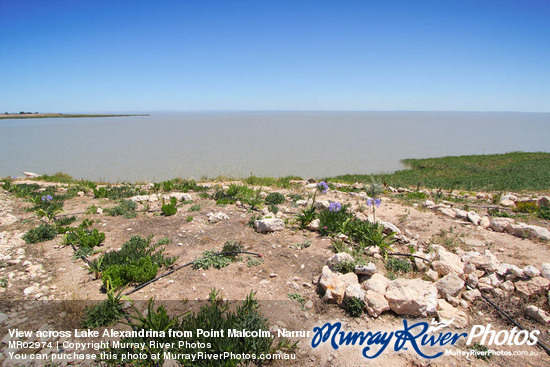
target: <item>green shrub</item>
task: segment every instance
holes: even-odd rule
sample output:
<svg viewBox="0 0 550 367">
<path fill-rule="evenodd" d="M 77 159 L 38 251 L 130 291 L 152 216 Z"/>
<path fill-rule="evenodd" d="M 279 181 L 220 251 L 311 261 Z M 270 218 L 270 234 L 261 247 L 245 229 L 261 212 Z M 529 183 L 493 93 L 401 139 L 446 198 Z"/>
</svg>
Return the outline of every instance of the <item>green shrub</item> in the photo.
<svg viewBox="0 0 550 367">
<path fill-rule="evenodd" d="M 104 211 L 111 216 L 122 216 L 127 219 L 135 218 L 137 214 L 136 211 L 137 204 L 130 200 L 123 200 L 120 204 L 112 208 L 109 208 Z"/>
<path fill-rule="evenodd" d="M 311 242 L 312 241 L 308 240 L 301 243 L 296 244 L 292 246 L 289 247 L 301 250 L 307 248 L 309 248 L 311 246 Z"/>
<path fill-rule="evenodd" d="M 149 257 L 144 257 L 135 262 L 131 263 L 130 265 L 126 266 L 126 276 L 130 283 L 134 283 L 141 284 L 146 282 L 154 278 L 158 271 L 158 266 L 151 261 L 153 260 Z"/>
<path fill-rule="evenodd" d="M 496 192 L 498 193 L 493 193 L 491 200 L 492 204 L 497 205 L 501 204 L 500 203 L 501 197 L 502 199 L 503 193 L 501 192 Z"/>
<path fill-rule="evenodd" d="M 133 283 L 140 284 L 152 279 L 155 277 L 160 267 L 166 267 L 172 265 L 175 261 L 177 257 L 165 257 L 163 254 L 164 249 L 157 250 L 159 245 L 151 245 L 150 239 L 145 239 L 139 236 L 132 236 L 130 240 L 123 244 L 120 250 L 105 253 L 94 265 L 93 271 L 97 273 L 101 272 L 103 282 L 106 287 L 109 285 L 116 289 L 120 288 L 128 284 Z"/>
<path fill-rule="evenodd" d="M 158 245 L 164 245 L 172 243 L 172 240 L 171 239 L 167 237 L 164 237 L 162 238 L 157 241 Z"/>
<path fill-rule="evenodd" d="M 268 205 L 276 205 L 281 204 L 285 202 L 285 198 L 284 195 L 278 192 L 272 192 L 267 195 L 265 199 L 265 204 Z"/>
<path fill-rule="evenodd" d="M 513 217 L 509 213 L 503 210 L 495 208 L 491 208 L 493 209 L 488 209 L 488 214 L 493 217 Z"/>
<path fill-rule="evenodd" d="M 100 245 L 105 239 L 105 233 L 100 232 L 96 229 L 90 230 L 81 228 L 76 229 L 76 230 L 66 233 L 62 242 L 66 245 L 74 245 L 80 248 L 88 248 L 92 249 L 95 247 Z"/>
<path fill-rule="evenodd" d="M 226 267 L 232 263 L 229 257 L 224 255 L 216 255 L 218 252 L 214 250 L 207 250 L 202 253 L 202 257 L 199 258 L 193 261 L 193 269 L 202 269 L 206 270 L 212 267 L 219 269 Z"/>
<path fill-rule="evenodd" d="M 165 216 L 171 216 L 176 214 L 177 212 L 177 208 L 172 204 L 163 204 L 161 208 L 162 214 Z"/>
<path fill-rule="evenodd" d="M 354 272 L 355 268 L 355 264 L 356 265 L 354 261 L 344 260 L 339 263 L 333 266 L 333 270 L 344 274 Z"/>
<path fill-rule="evenodd" d="M 422 200 L 427 198 L 429 196 L 423 192 L 416 191 L 414 192 L 409 192 L 405 193 L 405 195 L 408 199 L 417 200 Z"/>
<path fill-rule="evenodd" d="M 217 291 L 213 290 L 210 294 L 208 301 L 196 312 L 173 316 L 169 315 L 165 307 L 161 306 L 156 307 L 153 298 L 149 302 L 146 313 L 133 306 L 135 314 L 131 316 L 130 326 L 135 330 L 141 330 L 166 331 L 171 330 L 184 331 L 189 330 L 193 332 L 198 329 L 209 330 L 227 330 L 234 329 L 259 330 L 266 331 L 270 328 L 267 320 L 260 312 L 258 302 L 255 297 L 255 293 L 250 293 L 242 303 L 235 308 L 222 300 Z M 274 345 L 274 336 L 249 338 L 237 337 L 207 337 L 203 335 L 193 337 L 193 344 L 210 344 L 208 351 L 212 353 L 221 354 L 227 351 L 243 357 L 224 361 L 206 359 L 199 359 L 193 362 L 193 366 L 237 366 L 253 364 L 264 364 L 264 361 L 246 359 L 245 355 L 254 354 L 258 356 L 276 352 L 284 344 Z M 164 352 L 169 352 L 176 355 L 192 355 L 205 350 L 193 347 L 191 343 L 180 345 L 176 342 L 173 347 L 166 348 L 149 345 L 152 338 L 142 337 L 122 338 L 121 342 L 145 343 L 146 348 L 110 348 L 109 352 L 118 354 L 127 353 L 142 353 L 146 357 L 140 360 L 141 365 L 164 365 Z M 121 361 L 108 359 L 101 362 L 110 365 L 119 366 Z M 182 359 L 176 362 L 187 365 L 190 361 Z M 177 341 L 177 339 L 163 338 L 159 341 Z M 152 358 L 158 354 L 160 359 Z"/>
<path fill-rule="evenodd" d="M 69 225 L 76 221 L 76 216 L 64 216 L 66 217 L 57 218 L 55 221 L 56 226 L 60 227 Z"/>
<path fill-rule="evenodd" d="M 44 242 L 55 238 L 58 232 L 56 227 L 48 224 L 42 224 L 37 227 L 32 229 L 25 233 L 25 234 L 22 238 L 29 244 L 33 243 Z"/>
<path fill-rule="evenodd" d="M 352 219 L 347 225 L 344 233 L 349 236 L 350 239 L 359 245 L 359 252 L 370 246 L 375 246 L 379 248 L 382 255 L 385 257 L 388 250 L 395 241 L 394 233 L 387 235 L 383 233 L 384 227 L 378 223 L 364 222 L 356 219 Z"/>
<path fill-rule="evenodd" d="M 350 298 L 345 298 L 343 302 L 343 306 L 344 308 L 351 317 L 359 317 L 362 315 L 364 307 L 365 307 L 365 302 L 362 300 L 356 297 L 348 297 Z"/>
<path fill-rule="evenodd" d="M 142 284 L 154 278 L 158 271 L 158 266 L 152 262 L 151 257 L 143 257 L 129 264 L 113 265 L 109 266 L 102 274 L 102 282 L 107 289 L 110 285 L 113 289 L 118 289 L 128 284 Z"/>
<path fill-rule="evenodd" d="M 120 250 L 116 251 L 111 251 L 104 254 L 101 266 L 102 271 L 113 265 L 131 264 L 144 257 L 150 257 L 153 263 L 160 267 L 167 267 L 172 265 L 178 257 L 166 257 L 163 255 L 164 249 L 159 249 L 157 252 L 158 245 L 151 245 L 150 240 L 139 236 L 132 236 L 128 241 L 123 244 Z"/>
<path fill-rule="evenodd" d="M 268 211 L 274 214 L 277 214 L 279 210 L 279 208 L 275 205 L 269 205 L 268 209 L 270 210 Z"/>
<path fill-rule="evenodd" d="M 545 207 L 541 207 L 537 214 L 538 217 L 542 219 L 549 220 L 550 220 L 550 207 L 546 206 Z"/>
<path fill-rule="evenodd" d="M 108 291 L 108 299 L 92 307 L 86 307 L 85 314 L 82 323 L 82 327 L 92 329 L 112 325 L 118 322 L 125 314 L 123 310 L 123 306 L 121 301 L 122 297 L 122 291 L 115 296 L 113 291 Z"/>
<path fill-rule="evenodd" d="M 386 261 L 385 266 L 386 270 L 396 273 L 403 274 L 411 272 L 413 270 L 412 265 L 409 259 L 405 258 L 391 257 Z"/>
<path fill-rule="evenodd" d="M 193 263 L 193 269 L 208 269 L 211 267 L 218 269 L 224 268 L 232 263 L 240 260 L 239 254 L 232 254 L 216 255 L 218 252 L 214 250 L 207 250 L 202 253 L 202 257 L 197 259 Z M 220 253 L 231 252 L 237 252 L 242 250 L 242 246 L 238 242 L 234 241 L 227 241 L 224 245 Z"/>
<path fill-rule="evenodd" d="M 316 218 L 317 214 L 315 209 L 316 208 L 312 206 L 310 207 L 302 210 L 300 214 L 297 216 L 296 221 L 298 222 L 300 229 L 304 229 Z"/>
<path fill-rule="evenodd" d="M 521 213 L 533 213 L 538 212 L 539 208 L 536 202 L 517 202 L 515 207 L 512 209 L 516 212 Z"/>
<path fill-rule="evenodd" d="M 238 252 L 242 251 L 242 246 L 239 242 L 232 240 L 225 242 L 223 247 L 222 248 L 221 252 Z M 228 254 L 225 256 L 227 256 L 234 259 L 238 257 L 238 254 Z"/>
<path fill-rule="evenodd" d="M 303 200 L 305 199 L 303 195 L 299 194 L 289 194 L 288 197 L 292 202 L 296 203 L 296 201 Z"/>
<path fill-rule="evenodd" d="M 187 216 L 185 220 L 187 223 L 192 222 L 194 218 L 193 216 Z"/>
<path fill-rule="evenodd" d="M 261 258 L 248 256 L 247 259 L 247 266 L 250 267 L 258 266 L 264 263 L 264 260 Z"/>
<path fill-rule="evenodd" d="M 350 248 L 347 244 L 340 240 L 334 240 L 331 246 L 331 251 L 334 253 L 342 253 L 340 252 L 350 253 L 351 255 L 352 252 Z"/>
<path fill-rule="evenodd" d="M 193 212 L 200 211 L 201 209 L 201 205 L 197 204 L 193 204 L 195 205 L 190 206 L 188 210 L 189 212 Z"/>
<path fill-rule="evenodd" d="M 319 233 L 324 236 L 329 235 L 342 233 L 346 233 L 347 231 L 346 225 L 353 219 L 353 213 L 347 209 L 349 209 L 349 205 L 343 205 L 339 211 L 321 210 L 318 215 L 320 221 L 319 226 Z"/>
<path fill-rule="evenodd" d="M 92 205 L 88 207 L 87 206 L 86 213 L 87 214 L 91 215 L 92 214 L 96 214 L 98 209 L 99 209 L 99 207 L 95 205 Z"/>
</svg>

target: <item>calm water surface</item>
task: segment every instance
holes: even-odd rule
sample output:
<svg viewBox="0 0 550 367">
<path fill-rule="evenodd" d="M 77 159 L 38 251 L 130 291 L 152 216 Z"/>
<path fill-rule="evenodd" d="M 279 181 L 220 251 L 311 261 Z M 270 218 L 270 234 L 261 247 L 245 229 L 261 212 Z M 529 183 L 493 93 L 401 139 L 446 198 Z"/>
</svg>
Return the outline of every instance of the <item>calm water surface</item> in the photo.
<svg viewBox="0 0 550 367">
<path fill-rule="evenodd" d="M 305 177 L 319 177 L 350 173 L 367 173 L 390 172 L 404 167 L 399 161 L 404 158 L 419 158 L 452 155 L 500 153 L 515 151 L 550 151 L 550 113 L 400 112 L 354 112 L 270 113 L 266 112 L 214 113 L 188 113 L 154 113 L 149 116 L 99 118 L 0 120 L 0 177 L 18 175 L 25 171 L 50 174 L 60 171 L 68 173 L 77 178 L 114 181 L 160 180 L 178 177 L 195 177 L 225 175 L 245 177 L 252 173 L 261 176 L 282 176 L 291 174 Z"/>
</svg>

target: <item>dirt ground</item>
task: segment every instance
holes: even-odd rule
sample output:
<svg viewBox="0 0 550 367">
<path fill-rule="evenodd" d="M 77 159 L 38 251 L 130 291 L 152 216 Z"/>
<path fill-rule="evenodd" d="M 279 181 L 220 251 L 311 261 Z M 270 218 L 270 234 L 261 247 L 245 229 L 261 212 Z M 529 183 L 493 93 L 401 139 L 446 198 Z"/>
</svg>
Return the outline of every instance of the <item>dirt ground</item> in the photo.
<svg viewBox="0 0 550 367">
<path fill-rule="evenodd" d="M 261 311 L 273 325 L 290 330 L 311 330 L 328 322 L 340 321 L 350 330 L 396 330 L 403 327 L 403 317 L 389 312 L 375 319 L 365 314 L 359 318 L 351 318 L 338 306 L 322 302 L 316 288 L 321 269 L 331 255 L 331 239 L 309 230 L 301 230 L 291 222 L 301 208 L 287 199 L 283 217 L 289 220 L 285 230 L 267 234 L 258 233 L 246 223 L 255 214 L 238 205 L 217 206 L 215 200 L 199 197 L 197 192 L 190 192 L 193 202 L 179 207 L 176 215 L 168 217 L 160 216 L 158 211 L 142 212 L 133 220 L 101 214 L 84 214 L 91 205 L 107 208 L 115 205 L 115 200 L 95 199 L 91 193 L 65 201 L 64 209 L 68 214 L 77 213 L 78 219 L 94 219 L 93 227 L 105 233 L 106 239 L 101 248 L 103 252 L 117 249 L 133 235 L 152 236 L 154 241 L 167 237 L 172 241 L 165 246 L 165 255 L 178 256 L 174 268 L 197 259 L 204 250 L 220 250 L 227 240 L 239 241 L 247 251 L 260 253 L 264 262 L 257 266 L 247 266 L 247 257 L 222 269 L 196 270 L 188 266 L 130 295 L 133 301 L 146 300 L 152 297 L 159 301 L 205 300 L 213 288 L 220 290 L 223 297 L 229 300 L 242 300 L 253 290 L 263 305 Z M 27 244 L 20 238 L 27 230 L 36 226 L 38 221 L 34 213 L 24 210 L 31 205 L 4 192 L 0 192 L 0 217 L 16 219 L 3 221 L 0 227 L 1 253 L 4 257 L 0 271 L 0 277 L 8 280 L 7 288 L 0 288 L 0 312 L 7 314 L 7 321 L 0 324 L 4 358 L 7 353 L 8 329 L 37 330 L 41 328 L 61 329 L 78 326 L 87 301 L 105 299 L 100 280 L 96 280 L 80 259 L 74 259 L 72 247 L 61 245 L 61 235 L 50 241 L 37 244 Z M 454 238 L 462 249 L 480 251 L 490 249 L 501 261 L 522 267 L 550 262 L 549 244 L 483 229 L 466 221 L 448 218 L 392 194 L 382 197 L 382 204 L 376 211 L 377 218 L 395 224 L 413 244 L 422 245 L 434 243 L 442 234 Z M 549 366 L 550 358 L 538 347 L 521 347 L 529 352 L 536 352 L 539 356 L 494 356 L 487 362 L 470 356 L 445 356 L 431 360 L 419 357 L 412 349 L 395 352 L 389 348 L 377 359 L 365 360 L 359 348 L 347 347 L 335 350 L 325 346 L 313 349 L 310 338 L 300 338 L 295 361 L 276 362 L 272 365 L 315 366 L 473 366 L 483 365 L 512 366 Z M 490 323 L 501 329 L 512 329 L 511 325 L 482 301 L 477 301 L 469 305 L 470 325 Z M 317 199 L 348 203 L 366 215 L 371 214 L 363 199 L 354 194 L 331 190 Z M 524 318 L 519 319 L 528 328 L 541 330 L 541 340 L 550 341 L 549 328 Z M 304 310 L 298 302 L 289 300 L 288 293 L 298 293 L 311 302 Z M 224 212 L 230 219 L 211 224 L 206 214 Z M 308 188 L 301 186 L 293 190 L 264 188 L 267 191 L 308 194 Z M 473 201 L 469 207 L 477 207 L 482 214 L 485 201 Z M 174 310 L 186 308 L 181 302 L 168 302 Z M 408 252 L 407 245 L 395 245 L 396 252 Z M 200 211 L 188 212 L 191 205 L 201 205 Z M 383 261 L 377 260 L 378 271 L 385 272 Z M 453 349 L 468 350 L 463 342 Z M 301 248 L 296 244 L 311 243 L 309 247 Z M 518 350 L 503 345 L 499 350 Z M 536 221 L 538 225 L 550 226 L 547 222 Z M 17 365 L 6 360 L 3 365 Z M 186 221 L 187 216 L 194 216 L 191 222 Z M 159 275 L 167 271 L 161 268 Z"/>
</svg>

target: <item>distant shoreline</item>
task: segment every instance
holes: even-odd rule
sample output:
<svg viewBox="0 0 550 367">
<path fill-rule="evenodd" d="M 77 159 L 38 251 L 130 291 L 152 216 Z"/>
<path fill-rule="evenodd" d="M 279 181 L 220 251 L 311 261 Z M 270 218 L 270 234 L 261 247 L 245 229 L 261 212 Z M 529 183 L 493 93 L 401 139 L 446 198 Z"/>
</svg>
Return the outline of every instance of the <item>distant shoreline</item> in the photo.
<svg viewBox="0 0 550 367">
<path fill-rule="evenodd" d="M 42 118 L 69 118 L 100 117 L 118 117 L 141 116 L 151 116 L 148 114 L 73 114 L 51 113 L 39 113 L 37 114 L 0 114 L 0 119 L 19 119 Z"/>
</svg>

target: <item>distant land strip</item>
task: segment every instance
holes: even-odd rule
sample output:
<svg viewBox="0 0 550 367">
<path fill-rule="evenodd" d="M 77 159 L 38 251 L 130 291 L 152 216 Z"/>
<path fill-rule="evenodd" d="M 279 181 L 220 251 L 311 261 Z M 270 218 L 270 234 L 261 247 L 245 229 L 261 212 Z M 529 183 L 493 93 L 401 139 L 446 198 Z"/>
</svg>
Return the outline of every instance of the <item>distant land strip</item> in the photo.
<svg viewBox="0 0 550 367">
<path fill-rule="evenodd" d="M 21 114 L 15 113 L 13 114 L 0 114 L 0 119 L 18 119 L 41 118 L 73 118 L 96 117 L 116 117 L 139 116 L 151 116 L 148 114 L 73 114 L 51 113 L 39 113 Z"/>
</svg>

